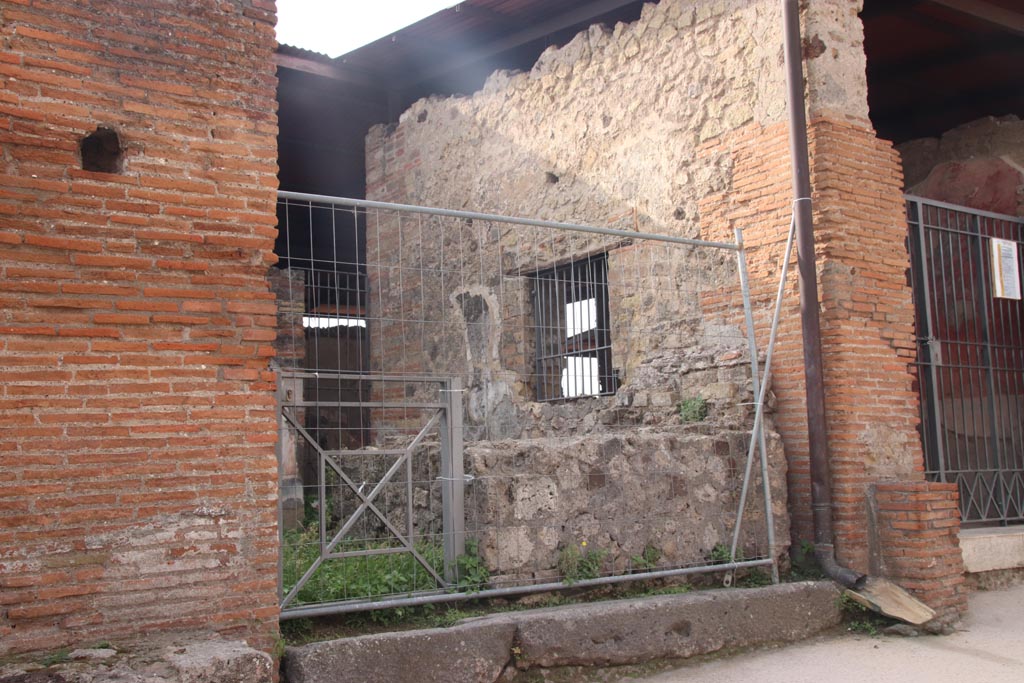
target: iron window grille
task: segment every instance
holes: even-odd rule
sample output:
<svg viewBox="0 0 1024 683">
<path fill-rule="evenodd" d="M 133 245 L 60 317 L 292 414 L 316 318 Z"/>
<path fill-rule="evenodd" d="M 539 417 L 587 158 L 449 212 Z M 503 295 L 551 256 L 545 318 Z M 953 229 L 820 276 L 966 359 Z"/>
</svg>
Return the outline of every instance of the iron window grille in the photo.
<svg viewBox="0 0 1024 683">
<path fill-rule="evenodd" d="M 607 277 L 607 254 L 602 253 L 536 273 L 533 278 L 533 305 L 536 334 L 536 388 L 538 401 L 548 401 L 614 394 L 617 388 L 612 366 Z"/>
</svg>

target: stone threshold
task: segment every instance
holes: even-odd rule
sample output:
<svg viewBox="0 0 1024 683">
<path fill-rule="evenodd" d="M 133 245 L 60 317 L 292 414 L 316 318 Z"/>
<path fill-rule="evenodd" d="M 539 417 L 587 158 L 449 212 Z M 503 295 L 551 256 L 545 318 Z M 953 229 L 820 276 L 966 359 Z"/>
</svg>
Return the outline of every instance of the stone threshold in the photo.
<svg viewBox="0 0 1024 683">
<path fill-rule="evenodd" d="M 731 589 L 566 606 L 469 618 L 450 628 L 371 634 L 287 648 L 282 663 L 286 683 L 487 683 L 508 681 L 522 671 L 580 666 L 601 667 L 637 664 L 658 660 L 686 658 L 721 651 L 802 640 L 840 623 L 839 590 L 831 581 L 794 583 L 750 589 Z"/>
<path fill-rule="evenodd" d="M 1020 568 L 1024 567 L 1024 525 L 1004 527 L 981 527 L 961 530 L 959 536 L 960 545 L 963 555 L 965 571 L 970 574 L 991 571 Z"/>
</svg>

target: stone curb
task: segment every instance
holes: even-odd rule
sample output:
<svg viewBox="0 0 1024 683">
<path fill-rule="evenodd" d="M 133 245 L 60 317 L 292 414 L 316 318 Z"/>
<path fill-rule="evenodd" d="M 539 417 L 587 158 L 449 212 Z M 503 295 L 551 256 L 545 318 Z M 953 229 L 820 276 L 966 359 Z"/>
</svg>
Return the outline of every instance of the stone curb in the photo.
<svg viewBox="0 0 1024 683">
<path fill-rule="evenodd" d="M 288 682 L 387 683 L 417 682 L 474 683 L 495 681 L 511 660 L 516 626 L 513 621 L 483 619 L 445 629 L 419 630 L 368 635 L 287 648 L 282 663 L 283 679 Z"/>
<path fill-rule="evenodd" d="M 494 683 L 508 666 L 519 669 L 634 664 L 652 660 L 690 657 L 716 651 L 800 640 L 840 623 L 839 591 L 831 582 L 805 582 L 751 589 L 736 589 L 585 604 L 466 619 L 454 628 L 409 631 L 354 637 L 286 649 L 283 676 L 288 683 Z"/>
<path fill-rule="evenodd" d="M 210 633 L 202 640 L 203 633 L 192 633 L 188 640 L 180 641 L 178 637 L 145 639 L 130 645 L 122 652 L 112 648 L 76 649 L 69 654 L 69 661 L 47 666 L 27 661 L 20 664 L 0 665 L 0 683 L 273 683 L 273 658 L 268 654 L 250 647 L 244 641 L 228 641 Z"/>
</svg>

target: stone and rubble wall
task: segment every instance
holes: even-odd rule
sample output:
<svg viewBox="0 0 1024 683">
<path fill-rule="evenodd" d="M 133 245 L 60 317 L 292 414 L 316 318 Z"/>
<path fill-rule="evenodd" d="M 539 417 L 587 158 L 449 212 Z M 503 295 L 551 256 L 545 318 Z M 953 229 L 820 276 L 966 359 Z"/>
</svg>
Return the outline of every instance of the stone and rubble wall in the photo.
<svg viewBox="0 0 1024 683">
<path fill-rule="evenodd" d="M 602 572 L 625 574 L 657 567 L 661 563 L 671 566 L 702 565 L 728 544 L 736 520 L 750 435 L 744 426 L 719 422 L 673 427 L 640 427 L 630 430 L 556 439 L 530 439 L 474 442 L 467 446 L 467 468 L 475 477 L 466 487 L 467 533 L 478 540 L 478 551 L 498 581 L 556 581 L 564 579 L 564 557 L 574 546 L 583 554 L 596 551 L 602 554 Z M 780 437 L 772 433 L 767 440 L 775 535 L 784 543 L 789 531 L 785 500 L 785 460 Z M 764 501 L 758 487 L 749 491 L 738 549 L 742 557 L 758 557 L 767 551 Z M 644 563 L 645 552 L 653 554 L 650 567 Z"/>
<path fill-rule="evenodd" d="M 957 127 L 936 138 L 923 138 L 906 142 L 898 146 L 905 172 L 907 193 L 914 195 L 1008 215 L 1024 216 L 1024 121 L 1013 115 L 998 117 L 987 117 Z"/>
<path fill-rule="evenodd" d="M 494 73 L 480 92 L 466 97 L 425 99 L 413 105 L 394 126 L 373 128 L 367 142 L 368 196 L 377 199 L 619 227 L 729 241 L 734 227 L 744 227 L 760 343 L 765 341 L 791 204 L 781 27 L 778 3 L 756 0 L 707 3 L 667 0 L 647 7 L 635 24 L 590 28 L 562 48 L 546 51 L 528 74 Z M 870 485 L 879 481 L 923 482 L 914 375 L 913 307 L 905 273 L 907 266 L 900 162 L 890 143 L 877 139 L 868 120 L 861 1 L 811 0 L 802 13 L 825 365 L 826 401 L 839 558 L 862 571 L 868 570 Z M 785 444 L 794 539 L 812 538 L 800 324 L 794 269 L 789 278 L 772 387 L 777 399 L 776 424 Z M 698 310 L 703 324 L 728 320 L 710 295 L 668 310 Z M 624 389 L 651 359 L 640 359 L 634 367 L 623 367 Z M 666 311 L 648 300 L 630 315 L 659 315 Z"/>
<path fill-rule="evenodd" d="M 269 369 L 277 312 L 266 278 L 275 238 L 276 140 L 273 1 L 231 0 L 217 3 L 141 2 L 14 0 L 0 3 L 0 354 L 4 369 L 0 395 L 0 654 L 110 641 L 162 631 L 213 630 L 269 651 L 277 634 L 277 466 L 275 458 L 274 375 Z"/>
<path fill-rule="evenodd" d="M 547 476 L 558 491 L 558 505 L 536 519 L 512 519 L 513 507 L 483 484 L 473 484 L 485 500 L 475 513 L 489 525 L 522 534 L 542 528 L 544 551 L 516 553 L 511 549 L 535 544 L 486 540 L 481 547 L 512 572 L 552 569 L 556 548 L 587 538 L 615 548 L 618 559 L 643 551 L 643 544 L 610 521 L 618 513 L 625 527 L 670 514 L 660 496 L 609 495 L 610 489 L 639 490 L 652 474 L 638 453 L 635 471 L 596 460 L 591 469 L 607 472 L 609 488 L 588 498 L 558 461 L 575 472 L 617 432 L 644 432 L 680 462 L 714 450 L 713 438 L 681 440 L 672 436 L 679 428 L 678 403 L 699 396 L 711 405 L 711 422 L 726 431 L 749 426 L 750 379 L 734 255 L 600 237 L 560 235 L 516 242 L 506 233 L 479 239 L 476 224 L 457 231 L 446 225 L 400 235 L 401 220 L 370 222 L 367 235 L 371 320 L 426 296 L 412 319 L 466 319 L 449 333 L 426 332 L 425 354 L 409 354 L 409 337 L 380 329 L 381 346 L 370 347 L 374 370 L 465 374 L 467 380 L 466 425 L 469 452 L 499 452 L 524 467 L 523 490 Z M 647 5 L 636 23 L 591 27 L 562 47 L 547 50 L 529 73 L 498 72 L 472 97 L 428 98 L 413 105 L 395 126 L 374 128 L 368 138 L 368 198 L 605 226 L 705 239 L 700 200 L 728 184 L 731 171 L 727 154 L 699 155 L 700 144 L 749 123 L 781 120 L 785 108 L 774 2 L 713 3 L 670 2 Z M 612 358 L 618 385 L 613 395 L 550 403 L 536 401 L 530 273 L 603 251 L 608 257 Z M 674 521 L 676 535 L 650 530 L 678 563 L 701 561 L 716 543 L 726 541 L 727 494 L 721 489 L 714 505 L 694 504 L 693 520 L 684 514 Z M 464 292 L 451 292 L 423 277 L 403 299 L 394 269 L 385 267 L 400 242 L 402 263 L 410 253 L 437 271 L 455 254 L 470 252 L 495 273 L 469 272 Z M 474 475 L 497 478 L 499 488 L 520 485 L 491 457 L 472 461 Z M 784 458 L 772 480 L 784 531 Z M 746 453 L 743 444 L 711 458 L 726 470 Z M 717 240 L 734 241 L 731 229 Z"/>
</svg>

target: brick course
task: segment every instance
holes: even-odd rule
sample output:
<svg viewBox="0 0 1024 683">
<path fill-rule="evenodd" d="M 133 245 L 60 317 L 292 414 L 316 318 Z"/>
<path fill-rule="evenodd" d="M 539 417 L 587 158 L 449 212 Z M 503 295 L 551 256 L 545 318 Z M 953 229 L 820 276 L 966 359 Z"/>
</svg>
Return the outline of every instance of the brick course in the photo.
<svg viewBox="0 0 1024 683">
<path fill-rule="evenodd" d="M 0 390 L 0 455 L 0 655 L 165 630 L 202 628 L 248 638 L 256 646 L 269 647 L 276 633 L 276 489 L 274 375 L 267 370 L 275 333 L 274 304 L 265 279 L 275 239 L 276 141 L 273 2 L 254 0 L 200 3 L 109 1 L 7 0 L 0 8 L 0 243 L 0 353 L 6 368 Z M 78 142 L 101 126 L 117 130 L 125 154 L 118 174 L 82 171 Z"/>
<path fill-rule="evenodd" d="M 901 585 L 924 599 L 938 614 L 935 624 L 942 627 L 955 623 L 967 608 L 967 592 L 964 588 L 964 567 L 958 543 L 959 523 L 957 484 L 932 482 L 892 482 L 873 485 L 872 494 L 876 526 L 875 570 L 887 575 L 900 577 Z"/>
<path fill-rule="evenodd" d="M 861 572 L 879 571 L 904 584 L 939 612 L 943 623 L 953 620 L 965 609 L 957 535 L 959 523 L 954 490 L 924 481 L 922 452 L 917 431 L 920 417 L 916 390 L 913 304 L 905 273 L 909 265 L 899 159 L 888 143 L 857 123 L 820 118 L 810 123 L 810 145 L 828 429 L 837 555 L 841 562 Z M 789 166 L 786 127 L 749 126 L 705 143 L 700 154 L 729 154 L 734 182 L 721 193 L 707 196 L 700 204 L 708 238 L 723 238 L 725 226 L 744 226 L 759 332 L 766 339 L 789 211 Z M 795 268 L 787 281 L 787 294 L 773 367 L 773 390 L 777 398 L 777 424 L 786 446 L 792 527 L 795 541 L 813 538 L 802 350 Z M 872 521 L 870 508 L 872 487 L 909 496 L 939 495 L 945 502 L 936 519 L 890 519 L 885 497 L 879 499 L 879 517 Z M 884 557 L 904 557 L 906 547 L 924 545 L 929 552 L 948 559 L 924 570 L 902 560 L 871 567 L 871 533 L 877 522 L 876 549 Z M 940 533 L 926 533 L 933 526 L 945 529 Z"/>
</svg>

